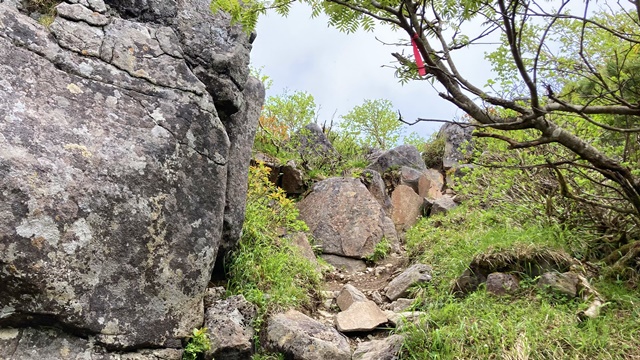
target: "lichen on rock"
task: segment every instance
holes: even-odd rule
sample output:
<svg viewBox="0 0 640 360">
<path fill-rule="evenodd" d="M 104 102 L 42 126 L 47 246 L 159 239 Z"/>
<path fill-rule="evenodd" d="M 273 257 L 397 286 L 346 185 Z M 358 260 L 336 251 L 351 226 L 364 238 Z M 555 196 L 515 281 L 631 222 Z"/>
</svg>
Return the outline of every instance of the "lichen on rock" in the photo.
<svg viewBox="0 0 640 360">
<path fill-rule="evenodd" d="M 7 326 L 56 325 L 115 350 L 176 345 L 203 321 L 202 299 L 221 244 L 231 249 L 239 236 L 245 196 L 230 188 L 246 179 L 251 146 L 264 93 L 261 83 L 248 77 L 249 38 L 223 14 L 211 15 L 206 1 L 145 1 L 148 8 L 173 10 L 153 17 L 131 16 L 122 4 L 91 0 L 59 4 L 58 16 L 48 30 L 10 4 L 0 2 L 0 118 L 0 208 L 0 329 Z M 220 35 L 207 38 L 204 29 Z M 223 223 L 230 223 L 223 237 Z"/>
</svg>

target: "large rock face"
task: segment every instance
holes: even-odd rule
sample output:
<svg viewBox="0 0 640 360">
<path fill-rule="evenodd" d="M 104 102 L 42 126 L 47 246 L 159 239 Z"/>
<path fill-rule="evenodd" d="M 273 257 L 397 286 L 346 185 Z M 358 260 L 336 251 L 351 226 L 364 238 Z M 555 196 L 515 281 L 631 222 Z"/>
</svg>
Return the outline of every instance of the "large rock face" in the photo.
<svg viewBox="0 0 640 360">
<path fill-rule="evenodd" d="M 347 178 L 331 178 L 315 184 L 310 194 L 298 204 L 300 212 L 300 218 L 306 222 L 315 239 L 322 247 L 323 253 L 356 258 L 362 258 L 372 253 L 376 244 L 385 236 L 390 242 L 395 242 L 397 238 L 393 223 L 386 215 L 383 209 L 359 179 Z"/>
<path fill-rule="evenodd" d="M 125 19 L 123 7 L 108 8 L 99 0 L 85 2 L 91 6 L 61 4 L 55 22 L 47 29 L 9 5 L 0 4 L 0 121 L 0 320 L 0 327 L 30 324 L 55 324 L 82 336 L 89 336 L 109 348 L 180 346 L 179 340 L 203 322 L 202 298 L 225 230 L 227 248 L 235 242 L 241 225 L 244 194 L 228 188 L 246 179 L 246 166 L 264 90 L 255 80 L 247 84 L 249 41 L 239 29 L 230 27 L 224 15 L 210 15 L 207 1 L 145 1 L 146 5 L 167 16 L 148 17 L 154 24 Z M 238 141 L 230 149 L 230 138 Z"/>
</svg>

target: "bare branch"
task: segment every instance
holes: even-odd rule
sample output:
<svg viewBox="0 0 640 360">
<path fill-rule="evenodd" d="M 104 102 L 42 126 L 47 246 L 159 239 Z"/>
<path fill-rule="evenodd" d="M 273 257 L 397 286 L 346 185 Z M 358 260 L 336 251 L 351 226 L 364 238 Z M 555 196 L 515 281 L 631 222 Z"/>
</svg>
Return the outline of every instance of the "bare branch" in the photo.
<svg viewBox="0 0 640 360">
<path fill-rule="evenodd" d="M 507 142 L 509 145 L 509 149 L 517 149 L 535 147 L 544 144 L 555 142 L 555 140 L 550 138 L 543 137 L 533 140 L 520 142 L 512 139 L 508 137 L 502 135 L 482 132 L 477 132 L 472 135 L 476 137 L 493 138 L 501 140 Z"/>
</svg>

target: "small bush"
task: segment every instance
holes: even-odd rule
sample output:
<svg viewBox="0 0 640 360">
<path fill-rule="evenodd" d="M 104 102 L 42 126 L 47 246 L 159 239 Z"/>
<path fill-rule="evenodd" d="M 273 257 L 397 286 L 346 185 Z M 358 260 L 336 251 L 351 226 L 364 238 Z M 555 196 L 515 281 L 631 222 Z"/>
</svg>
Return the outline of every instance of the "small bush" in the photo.
<svg viewBox="0 0 640 360">
<path fill-rule="evenodd" d="M 445 138 L 442 136 L 438 136 L 435 133 L 424 145 L 422 155 L 425 165 L 429 168 L 442 169 L 443 165 L 443 159 L 445 147 Z"/>
<path fill-rule="evenodd" d="M 372 254 L 366 257 L 367 261 L 375 263 L 383 259 L 388 255 L 391 248 L 391 243 L 384 236 L 375 246 Z"/>
<path fill-rule="evenodd" d="M 202 354 L 207 351 L 211 349 L 210 341 L 207 333 L 208 329 L 204 327 L 200 329 L 194 329 L 193 334 L 189 340 L 184 350 L 183 355 L 183 360 L 197 360 L 198 355 Z"/>
</svg>

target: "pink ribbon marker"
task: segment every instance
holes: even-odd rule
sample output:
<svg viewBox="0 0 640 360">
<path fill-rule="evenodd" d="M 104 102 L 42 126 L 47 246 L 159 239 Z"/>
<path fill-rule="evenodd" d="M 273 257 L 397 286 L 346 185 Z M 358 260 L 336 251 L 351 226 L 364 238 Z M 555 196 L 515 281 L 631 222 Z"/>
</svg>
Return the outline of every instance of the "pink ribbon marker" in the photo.
<svg viewBox="0 0 640 360">
<path fill-rule="evenodd" d="M 418 33 L 414 34 L 411 40 L 414 54 L 414 56 L 418 70 L 419 75 L 421 76 L 425 76 L 426 74 L 426 70 L 420 53 L 417 46 L 416 39 L 418 39 Z"/>
</svg>

